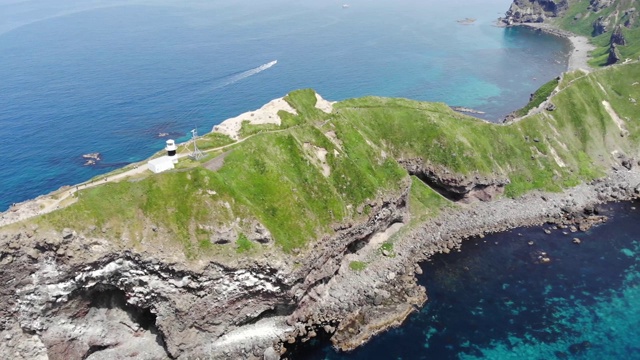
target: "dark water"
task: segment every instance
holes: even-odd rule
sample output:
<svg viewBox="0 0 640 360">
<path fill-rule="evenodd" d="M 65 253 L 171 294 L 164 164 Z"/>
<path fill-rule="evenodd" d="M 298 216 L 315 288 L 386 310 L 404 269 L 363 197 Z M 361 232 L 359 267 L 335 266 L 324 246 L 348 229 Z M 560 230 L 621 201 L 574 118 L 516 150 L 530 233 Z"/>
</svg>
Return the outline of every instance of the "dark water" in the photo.
<svg viewBox="0 0 640 360">
<path fill-rule="evenodd" d="M 531 92 L 566 69 L 567 42 L 525 29 L 506 29 L 494 27 L 495 19 L 507 9 L 511 0 L 451 0 L 349 1 L 351 8 L 342 9 L 342 2 L 319 0 L 224 1 L 216 0 L 101 0 L 73 1 L 31 0 L 0 0 L 0 173 L 0 212 L 12 203 L 26 200 L 66 185 L 78 183 L 131 162 L 142 160 L 163 147 L 162 132 L 180 141 L 196 126 L 203 134 L 223 120 L 257 108 L 271 100 L 298 88 L 314 88 L 327 99 L 336 100 L 367 95 L 406 97 L 419 100 L 442 101 L 453 105 L 473 107 L 487 112 L 486 117 L 494 120 L 526 104 Z M 103 159 L 99 166 L 83 166 L 82 154 L 100 152 Z M 455 21 L 467 17 L 477 18 L 476 23 L 464 26 Z"/>
<path fill-rule="evenodd" d="M 462 252 L 436 256 L 422 266 L 424 271 L 419 281 L 428 289 L 429 301 L 420 312 L 411 316 L 403 326 L 379 336 L 363 347 L 349 354 L 336 354 L 328 345 L 318 344 L 294 355 L 294 359 L 592 359 L 640 359 L 640 211 L 638 202 L 603 205 L 602 212 L 611 217 L 610 221 L 585 233 L 563 234 L 561 230 L 553 230 L 551 235 L 544 234 L 542 227 L 524 228 L 463 242 Z M 545 264 L 539 262 L 540 252 L 546 252 L 552 262 Z M 574 236 L 582 240 L 579 246 L 572 242 Z"/>
</svg>

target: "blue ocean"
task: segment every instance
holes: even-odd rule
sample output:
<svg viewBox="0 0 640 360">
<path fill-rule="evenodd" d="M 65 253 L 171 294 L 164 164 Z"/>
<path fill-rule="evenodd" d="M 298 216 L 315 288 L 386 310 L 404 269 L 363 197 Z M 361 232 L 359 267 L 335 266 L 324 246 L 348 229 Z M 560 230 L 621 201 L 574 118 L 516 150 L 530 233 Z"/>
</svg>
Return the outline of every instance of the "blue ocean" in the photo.
<svg viewBox="0 0 640 360">
<path fill-rule="evenodd" d="M 329 360 L 361 359 L 371 360 L 403 359 L 518 360 L 540 359 L 627 360 L 640 359 L 640 209 L 640 201 L 603 205 L 599 211 L 610 218 L 609 222 L 585 232 L 563 234 L 566 230 L 554 229 L 550 226 L 518 229 L 481 238 L 470 239 L 463 243 L 461 252 L 435 256 L 422 266 L 423 273 L 418 280 L 427 288 L 429 299 L 424 308 L 412 315 L 401 328 L 391 330 L 373 339 L 370 343 L 348 354 L 338 354 L 324 341 L 306 345 L 291 355 L 290 359 Z M 541 263 L 539 257 L 543 252 L 552 260 L 548 263 Z M 574 237 L 581 240 L 579 246 L 573 242 Z"/>
<path fill-rule="evenodd" d="M 569 45 L 565 40 L 522 28 L 499 28 L 494 22 L 508 7 L 512 0 L 447 0 L 349 1 L 349 7 L 343 7 L 344 0 L 273 1 L 117 0 L 0 0 L 0 177 L 0 212 L 11 205 L 144 159 L 163 147 L 165 133 L 181 142 L 195 126 L 203 133 L 227 118 L 261 107 L 265 103 L 298 88 L 313 88 L 330 101 L 372 95 L 439 101 L 483 111 L 482 118 L 494 122 L 527 103 L 531 92 L 566 69 Z M 586 233 L 565 235 L 557 230 L 548 235 L 539 228 L 521 229 L 465 242 L 461 253 L 437 256 L 423 266 L 424 274 L 419 281 L 428 288 L 429 302 L 400 328 L 389 331 L 352 353 L 336 354 L 326 341 L 315 341 L 290 354 L 295 359 L 640 359 L 640 329 L 640 215 L 637 203 L 611 204 L 602 209 L 613 220 Z M 95 166 L 84 166 L 83 153 L 101 152 L 103 160 Z M 534 260 L 541 251 L 548 253 L 553 262 L 540 265 Z M 574 236 L 581 237 L 581 245 L 571 243 Z"/>
<path fill-rule="evenodd" d="M 494 121 L 527 103 L 530 93 L 566 69 L 568 45 L 564 40 L 525 29 L 495 27 L 495 20 L 508 8 L 510 0 L 449 0 L 350 1 L 348 9 L 335 0 L 208 1 L 192 0 L 88 1 L 0 0 L 0 137 L 2 144 L 0 174 L 4 184 L 0 189 L 0 212 L 11 205 L 144 159 L 164 146 L 163 133 L 182 141 L 193 127 L 205 133 L 223 120 L 257 108 L 298 88 L 313 88 L 329 100 L 339 100 L 367 95 L 389 96 L 442 102 L 484 111 L 486 119 Z M 83 154 L 101 152 L 103 160 L 96 166 L 84 166 Z M 473 23 L 464 25 L 457 20 L 473 17 Z"/>
</svg>

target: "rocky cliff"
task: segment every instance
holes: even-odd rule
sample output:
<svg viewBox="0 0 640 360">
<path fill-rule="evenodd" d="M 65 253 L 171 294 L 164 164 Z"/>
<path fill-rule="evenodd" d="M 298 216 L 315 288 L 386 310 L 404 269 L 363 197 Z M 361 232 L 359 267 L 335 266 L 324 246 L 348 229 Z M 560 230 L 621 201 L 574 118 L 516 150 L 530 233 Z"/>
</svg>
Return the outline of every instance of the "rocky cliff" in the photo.
<svg viewBox="0 0 640 360">
<path fill-rule="evenodd" d="M 357 225 L 349 224 L 337 231 L 337 235 L 315 244 L 309 252 L 290 259 L 268 258 L 239 262 L 178 263 L 160 253 L 140 253 L 133 250 L 123 250 L 107 240 L 80 235 L 66 228 L 62 233 L 45 231 L 36 226 L 16 231 L 4 230 L 0 236 L 2 247 L 0 279 L 4 284 L 1 331 L 6 341 L 0 348 L 2 354 L 11 354 L 12 358 L 87 359 L 136 357 L 147 359 L 208 357 L 219 358 L 262 358 L 264 351 L 282 340 L 315 337 L 311 329 L 317 327 L 332 334 L 338 324 L 336 312 L 332 316 L 304 313 L 304 308 L 338 272 L 346 254 L 357 252 L 377 233 L 385 231 L 391 224 L 404 221 L 407 214 L 405 193 L 398 197 L 371 203 L 371 215 L 368 221 Z M 346 301 L 338 308 L 340 316 L 354 308 L 357 290 L 335 296 Z M 424 291 L 414 296 L 424 301 Z M 387 286 L 379 283 L 381 291 Z"/>
<path fill-rule="evenodd" d="M 569 0 L 514 0 L 509 9 L 506 13 L 503 22 L 509 25 L 517 23 L 536 23 L 543 22 L 547 19 L 562 16 L 569 8 Z"/>
<path fill-rule="evenodd" d="M 80 190 L 56 211 L 15 222 L 15 218 L 2 214 L 11 223 L 0 228 L 0 301 L 0 356 L 15 359 L 99 359 L 103 358 L 178 359 L 276 359 L 315 336 L 330 337 L 336 348 L 351 350 L 386 328 L 397 325 L 427 300 L 426 290 L 417 284 L 415 274 L 422 272 L 416 263 L 438 252 L 456 251 L 465 237 L 521 226 L 549 222 L 584 229 L 601 219 L 581 209 L 598 202 L 635 197 L 640 192 L 639 151 L 635 102 L 640 96 L 640 63 L 630 63 L 586 74 L 578 72 L 561 77 L 551 99 L 556 109 L 534 113 L 508 125 L 490 124 L 452 111 L 448 106 L 400 99 L 370 98 L 352 99 L 334 105 L 334 112 L 319 112 L 313 91 L 297 92 L 287 98 L 300 115 L 273 132 L 266 131 L 219 151 L 224 161 L 213 171 L 197 161 L 172 173 L 127 177 Z M 59 200 L 71 190 L 67 189 L 44 200 Z M 34 204 L 18 204 L 15 213 Z M 614 87 L 626 96 L 605 90 Z M 584 115 L 578 122 L 572 114 Z"/>
</svg>

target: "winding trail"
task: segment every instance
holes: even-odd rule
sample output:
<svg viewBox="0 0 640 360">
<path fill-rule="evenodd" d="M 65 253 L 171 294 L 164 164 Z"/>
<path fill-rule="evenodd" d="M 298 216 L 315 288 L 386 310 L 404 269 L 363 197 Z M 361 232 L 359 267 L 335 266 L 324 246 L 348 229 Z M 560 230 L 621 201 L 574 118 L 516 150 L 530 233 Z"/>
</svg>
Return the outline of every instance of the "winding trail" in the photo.
<svg viewBox="0 0 640 360">
<path fill-rule="evenodd" d="M 146 164 L 147 159 L 143 161 L 129 165 L 134 167 L 126 171 L 112 175 L 107 174 L 102 178 L 85 182 L 71 186 L 63 191 L 57 190 L 49 194 L 40 196 L 34 199 L 12 205 L 7 211 L 0 213 L 0 227 L 5 226 L 58 210 L 74 203 L 76 198 L 73 198 L 78 191 L 95 187 L 109 183 L 117 182 L 124 179 L 142 174 L 148 171 Z M 229 148 L 239 144 L 259 134 L 280 132 L 288 129 L 280 129 L 251 135 L 226 145 L 202 151 L 205 153 L 209 153 Z M 189 152 L 184 152 L 176 155 L 178 159 L 189 156 Z M 185 150 L 191 141 L 179 145 Z"/>
<path fill-rule="evenodd" d="M 112 175 L 107 174 L 97 179 L 88 181 L 71 186 L 64 186 L 57 190 L 45 195 L 42 195 L 34 199 L 14 204 L 6 211 L 0 214 L 0 228 L 12 224 L 54 211 L 58 209 L 63 208 L 75 202 L 75 195 L 79 190 L 83 190 L 108 183 L 117 182 L 124 179 L 145 173 L 148 169 L 146 165 L 148 159 L 137 163 L 129 164 L 134 168 Z M 229 144 L 214 148 L 203 150 L 202 153 L 209 153 L 230 148 L 239 144 L 257 135 L 282 132 L 291 129 L 292 127 L 287 128 L 260 132 L 238 139 L 237 136 L 231 136 L 234 142 Z M 326 113 L 331 113 L 333 110 L 333 102 L 326 101 L 316 93 L 316 107 Z M 192 140 L 179 144 L 183 151 L 187 150 Z M 189 152 L 183 152 L 176 155 L 178 159 L 189 156 Z M 226 122 L 233 121 L 235 118 L 224 120 L 220 125 L 222 125 Z M 250 113 L 258 114 L 262 109 L 260 109 Z M 265 65 L 273 66 L 274 62 Z"/>
</svg>

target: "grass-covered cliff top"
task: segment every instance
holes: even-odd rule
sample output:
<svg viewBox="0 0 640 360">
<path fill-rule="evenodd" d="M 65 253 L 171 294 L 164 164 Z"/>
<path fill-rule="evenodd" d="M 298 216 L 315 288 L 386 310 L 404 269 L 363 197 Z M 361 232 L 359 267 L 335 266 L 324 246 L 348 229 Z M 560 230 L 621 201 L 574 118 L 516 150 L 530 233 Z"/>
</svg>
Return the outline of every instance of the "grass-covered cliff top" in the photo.
<svg viewBox="0 0 640 360">
<path fill-rule="evenodd" d="M 374 97 L 347 100 L 336 104 L 331 115 L 315 108 L 315 93 L 311 90 L 294 91 L 285 98 L 298 112 L 297 116 L 282 112 L 283 126 L 275 130 L 272 125 L 244 129 L 247 139 L 225 150 L 223 166 L 213 172 L 197 161 L 174 171 L 112 183 L 80 191 L 75 204 L 35 219 L 41 226 L 58 228 L 70 227 L 89 236 L 107 237 L 130 247 L 176 245 L 190 257 L 229 253 L 259 254 L 264 246 L 251 240 L 261 223 L 271 233 L 277 248 L 288 252 L 335 233 L 334 225 L 365 220 L 370 214 L 370 203 L 385 196 L 397 196 L 413 183 L 409 201 L 414 216 L 432 216 L 448 202 L 405 171 L 397 160 L 421 158 L 427 166 L 465 177 L 509 178 L 505 196 L 517 196 L 533 189 L 557 191 L 603 175 L 619 153 L 637 156 L 640 131 L 639 111 L 634 99 L 640 100 L 640 65 L 636 63 L 608 68 L 585 75 L 579 72 L 565 75 L 551 101 L 557 108 L 553 111 L 542 110 L 510 125 L 491 124 L 453 111 L 444 104 Z M 211 242 L 226 239 L 232 244 L 220 245 Z"/>
<path fill-rule="evenodd" d="M 617 47 L 622 60 L 629 59 L 637 60 L 640 55 L 640 0 L 620 0 L 604 1 L 582 0 L 572 0 L 566 13 L 560 18 L 556 20 L 557 25 L 564 29 L 580 35 L 590 37 L 597 48 L 593 53 L 590 62 L 591 66 L 603 66 L 607 64 L 612 33 L 618 24 L 627 42 L 626 45 Z M 605 31 L 600 33 L 595 25 L 600 19 Z M 597 6 L 600 4 L 605 7 Z"/>
</svg>

